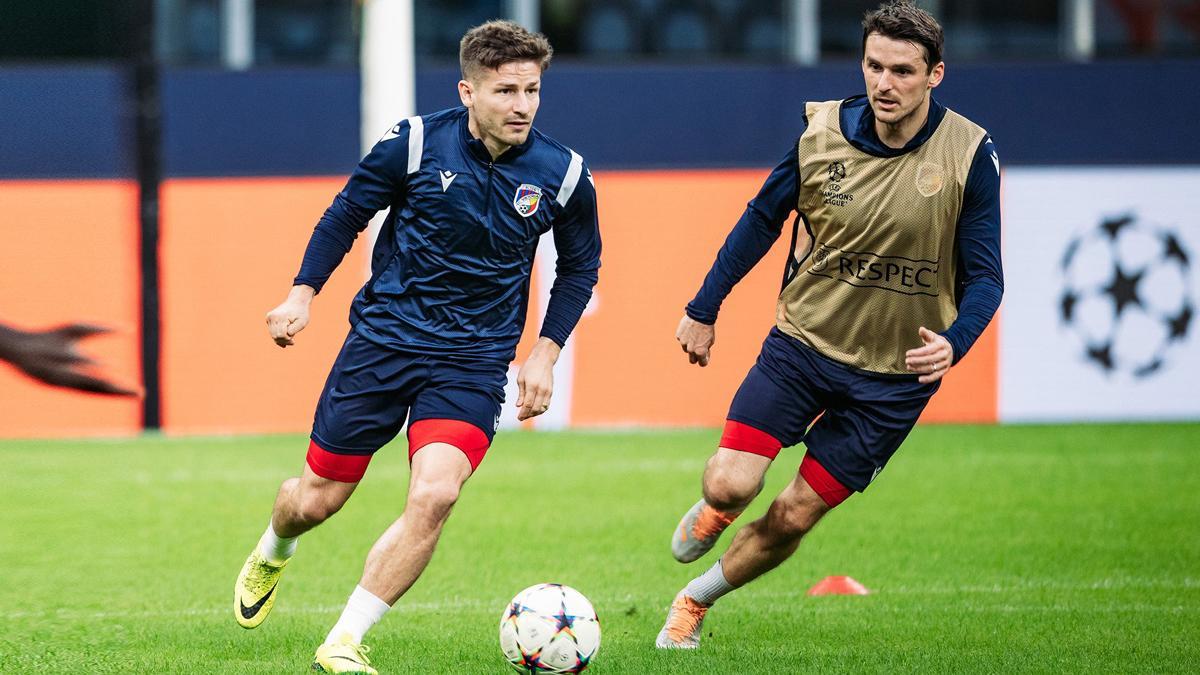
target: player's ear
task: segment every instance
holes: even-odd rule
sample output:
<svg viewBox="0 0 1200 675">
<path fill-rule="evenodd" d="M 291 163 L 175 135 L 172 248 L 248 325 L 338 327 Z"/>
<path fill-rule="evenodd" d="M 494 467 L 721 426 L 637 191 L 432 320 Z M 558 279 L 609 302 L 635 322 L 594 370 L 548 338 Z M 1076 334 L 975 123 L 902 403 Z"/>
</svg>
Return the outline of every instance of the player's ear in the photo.
<svg viewBox="0 0 1200 675">
<path fill-rule="evenodd" d="M 462 104 L 466 107 L 470 108 L 473 104 L 473 98 L 474 94 L 473 85 L 466 79 L 458 81 L 458 91 Z"/>
<path fill-rule="evenodd" d="M 943 62 L 939 62 L 930 70 L 929 77 L 929 88 L 931 89 L 937 87 L 943 79 L 945 66 Z"/>
</svg>

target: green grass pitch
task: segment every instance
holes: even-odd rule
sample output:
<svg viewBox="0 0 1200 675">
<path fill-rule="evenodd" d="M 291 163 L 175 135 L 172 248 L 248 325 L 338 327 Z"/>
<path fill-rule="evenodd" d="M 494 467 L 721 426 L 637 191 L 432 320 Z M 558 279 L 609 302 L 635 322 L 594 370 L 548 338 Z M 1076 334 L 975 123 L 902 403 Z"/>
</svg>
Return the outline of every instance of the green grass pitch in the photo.
<svg viewBox="0 0 1200 675">
<path fill-rule="evenodd" d="M 687 567 L 673 561 L 667 543 L 678 517 L 698 496 L 700 471 L 718 436 L 715 431 L 599 433 L 502 433 L 456 507 L 430 568 L 368 638 L 374 664 L 384 673 L 506 673 L 497 643 L 497 624 L 507 599 L 526 586 L 550 580 L 575 586 L 594 602 L 603 624 L 603 643 L 590 673 L 997 672 L 1194 672 L 1200 669 L 1200 424 L 918 428 L 874 486 L 829 514 L 786 565 L 721 601 L 709 614 L 701 648 L 695 653 L 657 653 L 652 644 L 672 595 L 728 545 Z M 360 574 L 366 550 L 402 507 L 407 477 L 404 445 L 393 444 L 378 455 L 358 492 L 341 514 L 304 538 L 282 582 L 275 612 L 258 631 L 241 630 L 231 617 L 232 585 L 244 557 L 265 526 L 277 484 L 300 469 L 306 444 L 300 436 L 0 443 L 0 672 L 303 673 Z M 785 450 L 743 522 L 758 516 L 793 473 L 802 453 Z M 873 591 L 866 597 L 807 597 L 804 591 L 823 576 L 852 575 Z"/>
</svg>

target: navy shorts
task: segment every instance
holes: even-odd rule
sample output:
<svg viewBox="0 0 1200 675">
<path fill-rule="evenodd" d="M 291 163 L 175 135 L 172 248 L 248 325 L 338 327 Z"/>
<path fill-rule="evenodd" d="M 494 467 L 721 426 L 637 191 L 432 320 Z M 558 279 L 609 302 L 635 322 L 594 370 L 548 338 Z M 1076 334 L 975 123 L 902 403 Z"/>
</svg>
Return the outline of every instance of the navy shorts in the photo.
<svg viewBox="0 0 1200 675">
<path fill-rule="evenodd" d="M 776 443 L 774 450 L 804 442 L 809 456 L 846 489 L 861 492 L 875 478 L 904 440 L 941 382 L 920 384 L 915 377 L 873 375 L 824 357 L 798 340 L 773 327 L 764 342 L 760 355 L 733 399 L 728 417 L 731 424 L 751 427 L 750 435 L 739 433 L 748 447 L 732 447 L 773 457 L 768 444 L 763 452 L 755 448 L 754 429 L 769 435 Z M 726 438 L 732 435 L 727 425 Z"/>
<path fill-rule="evenodd" d="M 448 442 L 462 449 L 475 469 L 494 436 L 504 398 L 508 363 L 443 355 L 403 353 L 377 344 L 351 330 L 332 368 L 316 409 L 308 463 L 318 474 L 336 480 L 359 480 L 371 455 L 395 437 L 408 419 L 409 425 L 410 457 L 421 445 L 436 441 Z"/>
</svg>

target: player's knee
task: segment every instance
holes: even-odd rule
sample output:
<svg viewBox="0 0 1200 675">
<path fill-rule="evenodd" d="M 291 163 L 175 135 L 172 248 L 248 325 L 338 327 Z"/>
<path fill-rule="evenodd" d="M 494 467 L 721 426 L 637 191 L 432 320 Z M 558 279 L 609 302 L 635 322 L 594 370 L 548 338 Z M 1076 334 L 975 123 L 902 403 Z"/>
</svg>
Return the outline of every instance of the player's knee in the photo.
<svg viewBox="0 0 1200 675">
<path fill-rule="evenodd" d="M 310 527 L 320 524 L 336 513 L 345 502 L 318 492 L 314 493 L 311 492 L 300 496 L 296 516 L 301 523 Z"/>
<path fill-rule="evenodd" d="M 704 496 L 708 504 L 719 510 L 735 510 L 743 508 L 751 501 L 757 492 L 757 484 L 734 477 L 719 475 L 706 480 L 704 486 Z"/>
<path fill-rule="evenodd" d="M 743 508 L 758 494 L 762 487 L 762 478 L 748 473 L 734 470 L 714 458 L 710 460 L 705 473 L 703 489 L 706 501 L 712 506 L 720 510 L 735 510 Z"/>
<path fill-rule="evenodd" d="M 289 495 L 299 488 L 301 482 L 299 477 L 292 477 L 284 481 L 279 488 L 278 495 Z"/>
<path fill-rule="evenodd" d="M 407 510 L 411 513 L 418 514 L 436 521 L 445 520 L 458 498 L 462 487 L 458 482 L 445 478 L 425 478 L 417 477 L 413 482 L 410 488 Z"/>
</svg>

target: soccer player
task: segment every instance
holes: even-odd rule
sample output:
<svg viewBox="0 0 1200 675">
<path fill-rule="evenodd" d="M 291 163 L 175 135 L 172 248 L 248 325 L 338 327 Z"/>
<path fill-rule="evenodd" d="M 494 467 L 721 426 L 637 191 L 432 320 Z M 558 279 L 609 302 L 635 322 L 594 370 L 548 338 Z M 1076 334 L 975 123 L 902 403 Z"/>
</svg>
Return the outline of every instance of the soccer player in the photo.
<svg viewBox="0 0 1200 675">
<path fill-rule="evenodd" d="M 267 617 L 277 596 L 280 576 L 295 551 L 298 536 L 326 520 L 343 506 L 360 481 L 374 452 L 394 438 L 406 420 L 411 475 L 405 509 L 369 551 L 362 576 L 341 616 L 315 654 L 314 670 L 374 673 L 361 644 L 364 634 L 413 585 L 428 563 L 461 488 L 486 455 L 498 422 L 507 374 L 524 323 L 531 270 L 539 236 L 552 231 L 557 254 L 556 276 L 539 338 L 518 374 L 518 419 L 544 414 L 552 400 L 552 367 L 586 305 L 597 280 L 601 247 L 592 177 L 581 156 L 531 127 L 539 106 L 541 77 L 553 53 L 546 38 L 507 21 L 493 21 L 469 30 L 461 40 L 459 93 L 463 106 L 402 121 L 387 132 L 357 168 L 315 228 L 289 297 L 266 316 L 270 335 L 280 347 L 290 346 L 309 320 L 309 304 L 375 212 L 391 207 L 373 252 L 372 275 L 353 301 L 348 335 L 320 396 L 303 474 L 282 483 L 267 529 L 249 556 L 236 582 L 234 609 L 238 624 L 253 629 Z"/>
<path fill-rule="evenodd" d="M 783 563 L 822 516 L 855 492 L 864 491 L 904 440 L 948 369 L 965 355 L 998 308 L 1002 294 L 998 158 L 985 130 L 931 98 L 944 74 L 942 29 L 932 16 L 907 2 L 890 2 L 867 14 L 863 22 L 863 71 L 867 95 L 805 105 L 803 134 L 770 176 L 732 231 L 679 326 L 676 337 L 692 363 L 708 364 L 719 306 L 730 290 L 770 250 L 791 210 L 797 211 L 791 254 L 776 311 L 777 325 L 767 335 L 759 356 L 734 397 L 719 447 L 708 461 L 703 478 L 703 498 L 684 515 L 672 538 L 672 554 L 683 563 L 703 556 L 762 488 L 765 472 L 782 447 L 804 442 L 807 448 L 795 479 L 774 499 L 765 516 L 740 529 L 724 556 L 677 594 L 656 643 L 659 648 L 697 648 L 704 615 L 719 598 Z"/>
</svg>

